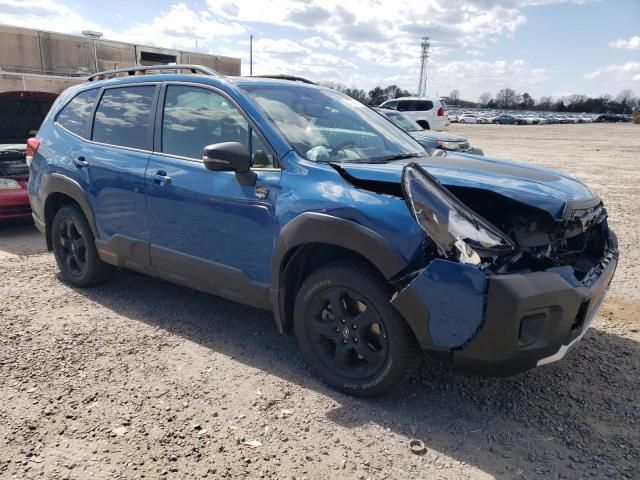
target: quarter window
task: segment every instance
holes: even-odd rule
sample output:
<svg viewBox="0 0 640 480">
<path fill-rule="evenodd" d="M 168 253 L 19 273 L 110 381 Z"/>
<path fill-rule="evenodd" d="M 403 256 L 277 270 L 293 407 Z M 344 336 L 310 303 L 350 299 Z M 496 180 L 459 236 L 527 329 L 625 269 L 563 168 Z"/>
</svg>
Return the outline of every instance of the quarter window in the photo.
<svg viewBox="0 0 640 480">
<path fill-rule="evenodd" d="M 92 89 L 80 93 L 75 97 L 61 110 L 56 119 L 58 123 L 68 130 L 80 136 L 86 137 L 87 132 L 88 120 L 90 116 L 97 96 L 99 91 L 98 89 Z"/>
<path fill-rule="evenodd" d="M 433 109 L 434 106 L 432 101 L 426 100 L 415 101 L 417 107 L 416 110 L 421 111 L 427 111 Z"/>
<path fill-rule="evenodd" d="M 247 121 L 237 109 L 224 96 L 213 91 L 196 87 L 169 85 L 167 88 L 163 114 L 161 151 L 168 154 L 197 159 L 202 158 L 202 150 L 208 145 L 224 142 L 240 142 L 251 152 L 254 167 L 273 167 L 273 158 L 258 135 L 251 130 Z"/>
<path fill-rule="evenodd" d="M 106 90 L 101 99 L 96 112 L 93 131 L 93 141 L 120 146 L 140 149 L 151 150 L 151 137 L 152 107 L 154 94 L 156 86 L 142 86 L 115 88 Z"/>
</svg>

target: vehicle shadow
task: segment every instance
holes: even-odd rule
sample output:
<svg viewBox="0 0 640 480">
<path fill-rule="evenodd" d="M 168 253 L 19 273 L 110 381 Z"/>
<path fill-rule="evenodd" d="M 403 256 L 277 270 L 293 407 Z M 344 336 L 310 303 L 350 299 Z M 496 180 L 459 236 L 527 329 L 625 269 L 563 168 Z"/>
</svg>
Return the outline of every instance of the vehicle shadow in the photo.
<svg viewBox="0 0 640 480">
<path fill-rule="evenodd" d="M 463 463 L 498 478 L 518 478 L 635 477 L 640 469 L 638 459 L 638 410 L 633 408 L 639 390 L 640 345 L 633 340 L 592 328 L 578 347 L 561 362 L 513 377 L 497 379 L 461 376 L 445 366 L 427 359 L 410 383 L 393 393 L 378 399 L 357 399 L 339 393 L 325 386 L 307 370 L 297 349 L 293 335 L 280 335 L 269 313 L 131 272 L 119 271 L 112 282 L 97 288 L 76 291 L 124 317 L 160 328 L 241 362 L 332 398 L 337 406 L 326 413 L 328 420 L 349 429 L 374 423 L 401 435 L 410 462 L 442 465 Z M 421 439 L 427 447 L 426 455 L 410 457 L 409 439 Z"/>
<path fill-rule="evenodd" d="M 36 228 L 31 218 L 26 219 L 17 219 L 0 222 L 0 253 L 2 252 L 14 255 L 28 255 L 46 252 L 46 246 L 44 237 Z"/>
</svg>

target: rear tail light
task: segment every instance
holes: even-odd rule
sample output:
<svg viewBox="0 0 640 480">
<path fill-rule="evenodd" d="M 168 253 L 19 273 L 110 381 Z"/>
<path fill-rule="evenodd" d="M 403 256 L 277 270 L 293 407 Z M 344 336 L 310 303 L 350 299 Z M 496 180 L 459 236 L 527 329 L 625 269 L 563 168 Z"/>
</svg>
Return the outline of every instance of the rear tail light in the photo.
<svg viewBox="0 0 640 480">
<path fill-rule="evenodd" d="M 27 140 L 26 149 L 26 164 L 30 167 L 32 161 L 39 148 L 41 141 L 35 137 Z"/>
<path fill-rule="evenodd" d="M 437 112 L 437 116 L 439 117 L 443 117 L 444 115 L 444 109 L 441 107 L 440 107 Z"/>
</svg>

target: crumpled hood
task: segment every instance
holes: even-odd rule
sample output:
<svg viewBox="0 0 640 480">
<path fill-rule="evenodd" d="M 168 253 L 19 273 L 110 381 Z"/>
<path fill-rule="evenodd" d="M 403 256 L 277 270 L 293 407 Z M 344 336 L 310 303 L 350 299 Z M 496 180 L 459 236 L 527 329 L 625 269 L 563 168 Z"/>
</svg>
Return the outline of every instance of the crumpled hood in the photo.
<svg viewBox="0 0 640 480">
<path fill-rule="evenodd" d="M 382 164 L 335 163 L 355 179 L 396 183 L 400 182 L 403 168 L 406 164 L 414 162 L 419 164 L 446 186 L 468 187 L 489 190 L 520 202 L 547 211 L 553 218 L 560 219 L 566 213 L 579 208 L 590 208 L 599 203 L 600 199 L 591 192 L 588 187 L 581 182 L 563 174 L 552 170 L 519 163 L 473 155 L 449 153 L 445 156 L 423 157 Z"/>
</svg>

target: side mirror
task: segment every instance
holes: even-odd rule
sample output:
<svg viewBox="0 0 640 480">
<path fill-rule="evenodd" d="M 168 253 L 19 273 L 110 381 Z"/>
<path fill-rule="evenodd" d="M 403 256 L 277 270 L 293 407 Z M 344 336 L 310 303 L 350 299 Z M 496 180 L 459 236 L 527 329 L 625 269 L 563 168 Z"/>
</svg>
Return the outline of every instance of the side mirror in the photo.
<svg viewBox="0 0 640 480">
<path fill-rule="evenodd" d="M 207 169 L 213 171 L 235 171 L 237 179 L 241 185 L 251 186 L 255 185 L 257 175 L 250 170 L 251 164 L 251 157 L 249 152 L 245 146 L 238 142 L 224 142 L 206 146 L 203 151 L 203 161 Z"/>
</svg>

